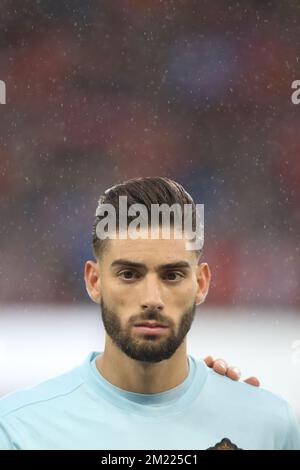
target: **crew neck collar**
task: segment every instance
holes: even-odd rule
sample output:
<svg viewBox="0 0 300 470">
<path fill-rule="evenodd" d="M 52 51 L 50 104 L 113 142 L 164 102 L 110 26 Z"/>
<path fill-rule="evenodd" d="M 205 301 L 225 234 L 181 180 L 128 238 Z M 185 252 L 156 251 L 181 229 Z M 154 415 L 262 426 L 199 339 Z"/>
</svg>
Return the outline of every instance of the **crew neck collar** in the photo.
<svg viewBox="0 0 300 470">
<path fill-rule="evenodd" d="M 108 382 L 102 375 L 96 366 L 96 360 L 97 356 L 103 354 L 101 352 L 92 351 L 87 357 L 81 368 L 82 375 L 86 383 L 99 395 L 114 405 L 125 410 L 144 415 L 153 416 L 175 413 L 190 405 L 199 394 L 205 382 L 208 373 L 206 364 L 202 360 L 196 361 L 192 356 L 188 355 L 189 371 L 187 376 L 184 381 L 175 387 L 163 392 L 152 394 L 137 393 L 122 389 Z"/>
</svg>

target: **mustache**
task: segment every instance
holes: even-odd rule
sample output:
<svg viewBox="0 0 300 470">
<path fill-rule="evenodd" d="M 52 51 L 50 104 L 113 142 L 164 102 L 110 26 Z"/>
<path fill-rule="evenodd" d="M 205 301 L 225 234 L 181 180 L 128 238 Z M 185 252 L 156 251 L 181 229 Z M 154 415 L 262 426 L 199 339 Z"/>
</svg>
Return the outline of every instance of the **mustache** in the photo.
<svg viewBox="0 0 300 470">
<path fill-rule="evenodd" d="M 148 309 L 141 313 L 140 315 L 136 316 L 132 319 L 132 323 L 135 323 L 145 321 L 150 321 L 150 320 L 170 326 L 170 320 L 165 317 L 166 316 L 161 315 L 159 311 L 156 309 Z"/>
</svg>

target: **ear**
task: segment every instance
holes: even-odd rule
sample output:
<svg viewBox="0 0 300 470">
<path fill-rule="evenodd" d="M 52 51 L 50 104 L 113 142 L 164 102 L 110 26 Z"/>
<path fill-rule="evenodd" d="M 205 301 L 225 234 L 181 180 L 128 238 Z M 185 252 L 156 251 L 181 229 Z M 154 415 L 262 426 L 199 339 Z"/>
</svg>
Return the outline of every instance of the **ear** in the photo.
<svg viewBox="0 0 300 470">
<path fill-rule="evenodd" d="M 99 304 L 101 299 L 100 276 L 100 271 L 98 262 L 93 261 L 89 260 L 85 264 L 84 275 L 85 283 L 87 292 L 89 296 L 94 302 Z"/>
<path fill-rule="evenodd" d="M 197 267 L 197 281 L 198 287 L 196 297 L 196 305 L 203 303 L 206 297 L 208 292 L 211 279 L 211 274 L 210 269 L 207 263 L 200 263 Z"/>
</svg>

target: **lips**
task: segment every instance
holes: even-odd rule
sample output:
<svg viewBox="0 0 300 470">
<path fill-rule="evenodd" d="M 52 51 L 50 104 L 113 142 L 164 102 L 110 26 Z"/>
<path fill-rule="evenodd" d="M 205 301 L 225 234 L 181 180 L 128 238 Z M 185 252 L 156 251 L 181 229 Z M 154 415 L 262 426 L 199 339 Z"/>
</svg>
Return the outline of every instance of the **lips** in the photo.
<svg viewBox="0 0 300 470">
<path fill-rule="evenodd" d="M 152 338 L 155 336 L 160 336 L 164 335 L 168 333 L 169 328 L 168 326 L 161 323 L 155 322 L 140 322 L 134 326 L 134 330 L 137 334 L 146 335 L 148 335 L 143 337 L 146 338 Z"/>
<path fill-rule="evenodd" d="M 155 328 L 168 328 L 168 326 L 160 323 L 152 322 L 142 322 L 135 325 L 136 326 L 140 327 Z"/>
</svg>

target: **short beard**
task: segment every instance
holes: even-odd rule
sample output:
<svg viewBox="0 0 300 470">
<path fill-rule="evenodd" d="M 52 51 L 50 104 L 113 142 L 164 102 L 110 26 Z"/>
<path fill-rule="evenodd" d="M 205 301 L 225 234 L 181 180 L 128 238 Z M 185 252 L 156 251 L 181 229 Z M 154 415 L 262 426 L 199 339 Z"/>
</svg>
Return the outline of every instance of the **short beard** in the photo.
<svg viewBox="0 0 300 470">
<path fill-rule="evenodd" d="M 158 336 L 144 335 L 138 338 L 138 334 L 134 336 L 130 331 L 135 323 L 142 321 L 149 320 L 166 323 L 166 319 L 156 310 L 151 309 L 147 311 L 147 317 L 145 311 L 143 318 L 137 317 L 131 320 L 125 329 L 122 329 L 120 318 L 116 313 L 109 309 L 101 298 L 102 319 L 106 333 L 122 352 L 123 352 L 129 357 L 138 361 L 156 363 L 170 358 L 176 351 L 182 343 L 191 327 L 194 319 L 196 308 L 195 303 L 183 313 L 179 325 L 177 334 L 176 335 L 174 323 L 168 322 L 169 332 L 162 337 Z"/>
</svg>

